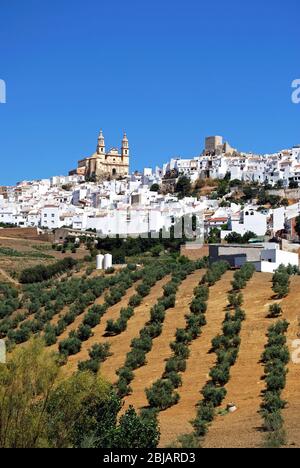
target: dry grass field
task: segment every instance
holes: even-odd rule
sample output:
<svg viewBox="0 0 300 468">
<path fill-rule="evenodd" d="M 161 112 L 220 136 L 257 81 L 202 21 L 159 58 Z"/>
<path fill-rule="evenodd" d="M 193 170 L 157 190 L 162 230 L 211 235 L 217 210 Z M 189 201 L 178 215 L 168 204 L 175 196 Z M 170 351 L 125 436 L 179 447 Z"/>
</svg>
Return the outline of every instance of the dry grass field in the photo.
<svg viewBox="0 0 300 468">
<path fill-rule="evenodd" d="M 1 237 L 1 231 L 0 234 L 0 269 L 10 276 L 18 273 L 24 269 L 32 267 L 42 262 L 43 264 L 47 265 L 53 263 L 66 257 L 71 256 L 75 259 L 80 260 L 89 253 L 83 248 L 79 248 L 75 254 L 71 254 L 69 251 L 64 254 L 60 252 L 53 250 L 50 243 L 31 239 L 9 238 Z M 15 251 L 17 255 L 15 255 L 10 251 Z"/>
</svg>

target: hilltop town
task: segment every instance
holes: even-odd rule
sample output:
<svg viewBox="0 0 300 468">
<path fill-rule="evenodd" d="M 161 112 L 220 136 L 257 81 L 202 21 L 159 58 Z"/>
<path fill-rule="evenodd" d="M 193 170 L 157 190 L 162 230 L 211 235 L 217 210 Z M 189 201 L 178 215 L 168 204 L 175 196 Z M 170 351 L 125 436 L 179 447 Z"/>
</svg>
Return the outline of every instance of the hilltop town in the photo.
<svg viewBox="0 0 300 468">
<path fill-rule="evenodd" d="M 190 159 L 172 158 L 161 167 L 146 168 L 141 172 L 130 173 L 130 149 L 127 134 L 123 137 L 121 150 L 114 148 L 107 151 L 102 130 L 99 135 L 96 152 L 89 157 L 79 160 L 77 169 L 70 170 L 69 175 L 51 177 L 47 179 L 21 182 L 14 186 L 0 188 L 0 222 L 2 227 L 36 228 L 45 231 L 50 231 L 65 228 L 83 231 L 94 230 L 104 236 L 124 235 L 128 236 L 159 232 L 163 228 L 168 230 L 184 215 L 195 215 L 203 223 L 205 237 L 212 242 L 219 242 L 234 234 L 241 236 L 251 232 L 255 236 L 272 238 L 277 236 L 290 241 L 298 241 L 298 235 L 295 229 L 295 221 L 299 214 L 300 145 L 274 154 L 257 155 L 241 152 L 233 148 L 219 136 L 205 138 L 205 147 L 201 154 Z"/>
</svg>

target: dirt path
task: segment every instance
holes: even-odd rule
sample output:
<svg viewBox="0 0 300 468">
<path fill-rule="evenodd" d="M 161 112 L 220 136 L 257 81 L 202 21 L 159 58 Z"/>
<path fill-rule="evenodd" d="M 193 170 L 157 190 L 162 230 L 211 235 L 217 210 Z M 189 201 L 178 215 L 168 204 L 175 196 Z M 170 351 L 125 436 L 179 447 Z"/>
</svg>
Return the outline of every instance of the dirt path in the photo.
<svg viewBox="0 0 300 468">
<path fill-rule="evenodd" d="M 300 276 L 292 278 L 291 285 L 290 295 L 283 301 L 284 318 L 288 320 L 290 324 L 287 337 L 292 359 L 288 367 L 289 371 L 287 378 L 287 384 L 282 398 L 288 402 L 287 408 L 283 412 L 288 445 L 300 448 L 300 341 L 297 344 L 297 348 L 293 348 L 293 342 L 300 339 L 300 310 L 299 306 L 300 302 Z M 297 359 L 297 361 L 293 362 L 293 357 Z M 296 356 L 292 356 L 294 352 Z"/>
<path fill-rule="evenodd" d="M 157 299 L 163 295 L 163 286 L 170 280 L 170 276 L 168 276 L 157 283 L 151 290 L 150 294 L 146 297 L 141 305 L 135 309 L 135 314 L 128 322 L 127 330 L 118 336 L 106 338 L 106 339 L 111 345 L 111 353 L 113 354 L 107 361 L 102 364 L 100 371 L 104 378 L 112 383 L 115 383 L 117 379 L 116 371 L 124 364 L 125 358 L 131 347 L 130 347 L 132 339 L 138 336 L 140 331 L 150 318 L 150 308 L 156 303 Z"/>
<path fill-rule="evenodd" d="M 196 415 L 196 406 L 200 399 L 200 391 L 208 379 L 208 375 L 209 369 L 215 364 L 215 355 L 209 353 L 212 339 L 221 331 L 221 327 L 225 314 L 225 308 L 227 304 L 227 293 L 231 288 L 232 272 L 227 272 L 221 280 L 214 286 L 210 290 L 210 298 L 207 313 L 207 324 L 203 329 L 203 333 L 197 340 L 193 341 L 190 347 L 190 358 L 188 359 L 186 371 L 182 374 L 183 384 L 179 391 L 181 397 L 179 403 L 165 411 L 160 413 L 159 419 L 161 428 L 161 446 L 166 447 L 176 440 L 181 434 L 191 433 L 193 429 L 190 423 Z"/>
<path fill-rule="evenodd" d="M 244 303 L 243 308 L 246 312 L 247 318 L 242 327 L 241 336 L 241 345 L 238 360 L 231 370 L 231 378 L 227 386 L 227 396 L 222 406 L 224 409 L 229 402 L 237 404 L 238 412 L 224 416 L 218 416 L 210 428 L 203 445 L 207 448 L 219 447 L 224 448 L 251 448 L 260 447 L 263 441 L 260 429 L 262 422 L 259 412 L 261 400 L 261 392 L 264 388 L 264 381 L 260 379 L 264 375 L 263 366 L 259 363 L 266 341 L 266 332 L 272 321 L 266 318 L 269 306 L 272 302 L 271 274 L 255 273 L 244 291 Z"/>
<path fill-rule="evenodd" d="M 121 308 L 128 306 L 128 302 L 131 296 L 135 294 L 135 289 L 139 282 L 138 282 L 130 288 L 119 303 L 109 308 L 105 315 L 102 318 L 100 324 L 93 328 L 93 336 L 88 340 L 82 343 L 82 347 L 81 352 L 77 354 L 69 357 L 68 362 L 64 368 L 67 374 L 69 374 L 77 370 L 77 365 L 79 361 L 83 361 L 89 359 L 88 351 L 94 344 L 103 342 L 107 321 L 110 319 L 116 320 L 119 317 Z"/>
<path fill-rule="evenodd" d="M 12 284 L 17 287 L 20 287 L 20 283 L 18 282 L 9 275 L 2 269 L 0 267 L 0 273 L 6 280 Z"/>
<path fill-rule="evenodd" d="M 156 380 L 162 376 L 165 368 L 165 361 L 171 356 L 172 352 L 170 348 L 170 342 L 173 341 L 177 328 L 185 327 L 185 315 L 189 310 L 189 304 L 193 296 L 193 291 L 199 282 L 205 271 L 197 271 L 189 276 L 181 285 L 177 295 L 175 308 L 168 310 L 166 316 L 163 326 L 163 332 L 159 337 L 153 340 L 153 348 L 147 356 L 147 365 L 135 371 L 135 377 L 131 385 L 133 391 L 131 395 L 125 398 L 124 407 L 124 412 L 132 404 L 136 409 L 140 409 L 144 407 L 148 404 L 145 392 L 145 388 L 150 387 Z"/>
</svg>

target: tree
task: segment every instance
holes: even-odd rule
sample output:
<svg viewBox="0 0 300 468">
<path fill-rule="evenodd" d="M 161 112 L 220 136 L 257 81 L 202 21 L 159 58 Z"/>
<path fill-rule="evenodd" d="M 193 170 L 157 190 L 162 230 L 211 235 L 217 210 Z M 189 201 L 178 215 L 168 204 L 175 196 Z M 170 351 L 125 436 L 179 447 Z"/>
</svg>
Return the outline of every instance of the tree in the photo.
<svg viewBox="0 0 300 468">
<path fill-rule="evenodd" d="M 281 316 L 282 314 L 282 309 L 280 305 L 278 304 L 274 304 L 269 307 L 269 318 L 277 318 Z"/>
<path fill-rule="evenodd" d="M 242 306 L 243 302 L 243 295 L 240 293 L 229 293 L 228 296 L 229 307 L 237 308 Z"/>
<path fill-rule="evenodd" d="M 189 178 L 186 176 L 181 176 L 178 180 L 175 188 L 175 192 L 179 194 L 182 198 L 186 196 L 190 195 L 192 188 L 190 178 Z"/>
<path fill-rule="evenodd" d="M 295 189 L 299 188 L 299 186 L 298 182 L 294 181 L 291 181 L 289 184 L 289 188 L 291 189 Z"/>
<path fill-rule="evenodd" d="M 40 439 L 44 436 L 46 419 L 45 412 L 46 402 L 52 393 L 54 385 L 57 381 L 59 373 L 59 367 L 53 357 L 46 351 L 41 340 L 33 340 L 26 348 L 17 348 L 13 353 L 11 358 L 6 366 L 0 364 L 0 448 L 33 448 L 39 446 Z M 36 405 L 37 400 L 41 403 Z"/>
<path fill-rule="evenodd" d="M 155 448 L 159 441 L 159 432 L 156 419 L 151 417 L 139 417 L 132 408 L 127 411 L 118 424 L 118 415 L 122 406 L 121 400 L 109 384 L 90 372 L 78 372 L 67 378 L 60 375 L 60 367 L 56 355 L 45 350 L 42 339 L 36 339 L 30 342 L 28 346 L 16 349 L 11 355 L 7 365 L 0 365 L 0 448 L 68 448 L 72 447 L 117 448 Z M 97 355 L 99 350 L 94 349 Z"/>
<path fill-rule="evenodd" d="M 235 232 L 232 232 L 225 237 L 225 241 L 230 244 L 241 244 L 243 243 L 243 239 L 241 235 Z"/>
<path fill-rule="evenodd" d="M 91 327 L 88 325 L 81 324 L 78 329 L 77 332 L 77 338 L 81 341 L 86 341 L 93 335 Z"/>
<path fill-rule="evenodd" d="M 150 187 L 150 191 L 153 192 L 159 192 L 160 189 L 159 184 L 155 183 Z"/>
<path fill-rule="evenodd" d="M 155 448 L 158 446 L 160 438 L 160 434 L 156 418 L 152 416 L 148 418 L 142 416 L 138 416 L 136 412 L 131 405 L 124 415 L 120 419 L 119 427 L 117 428 L 113 446 L 117 448 L 138 449 L 148 449 Z"/>
<path fill-rule="evenodd" d="M 67 356 L 74 355 L 78 353 L 81 349 L 82 343 L 81 345 L 81 341 L 78 337 L 74 336 L 68 336 L 70 337 L 64 340 L 59 343 L 59 352 Z"/>
<path fill-rule="evenodd" d="M 153 247 L 152 246 L 151 252 L 153 257 L 159 257 L 162 252 L 164 249 L 163 245 L 159 244 L 158 244 Z"/>
<path fill-rule="evenodd" d="M 89 415 L 92 408 L 91 401 L 101 401 L 103 405 L 111 395 L 111 391 L 109 385 L 96 376 L 89 372 L 79 372 L 72 375 L 70 378 L 62 380 L 54 389 L 50 396 L 46 406 L 46 427 L 48 442 L 51 448 L 64 448 L 73 446 L 77 438 L 77 433 L 80 424 L 80 430 L 83 437 L 86 437 L 89 432 L 90 423 L 89 420 Z"/>
<path fill-rule="evenodd" d="M 159 409 L 164 410 L 179 402 L 179 397 L 178 393 L 174 392 L 174 388 L 171 382 L 167 380 L 159 380 L 153 384 L 151 388 L 146 389 L 146 393 L 147 397 L 150 407 Z"/>
<path fill-rule="evenodd" d="M 210 229 L 209 234 L 207 241 L 207 243 L 211 244 L 215 244 L 220 243 L 221 239 L 221 230 L 215 227 Z"/>
</svg>

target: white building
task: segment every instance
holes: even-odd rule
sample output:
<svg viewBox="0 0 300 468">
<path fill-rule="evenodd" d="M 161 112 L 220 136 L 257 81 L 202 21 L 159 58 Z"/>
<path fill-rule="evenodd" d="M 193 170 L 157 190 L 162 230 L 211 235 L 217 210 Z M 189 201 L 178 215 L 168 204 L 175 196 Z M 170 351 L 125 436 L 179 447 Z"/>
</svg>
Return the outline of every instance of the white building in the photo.
<svg viewBox="0 0 300 468">
<path fill-rule="evenodd" d="M 260 262 L 254 264 L 258 272 L 273 273 L 278 269 L 280 265 L 288 266 L 290 265 L 294 266 L 299 267 L 299 257 L 298 253 L 293 253 L 281 250 L 279 248 L 271 248 L 263 250 L 261 254 L 261 258 Z"/>
</svg>

